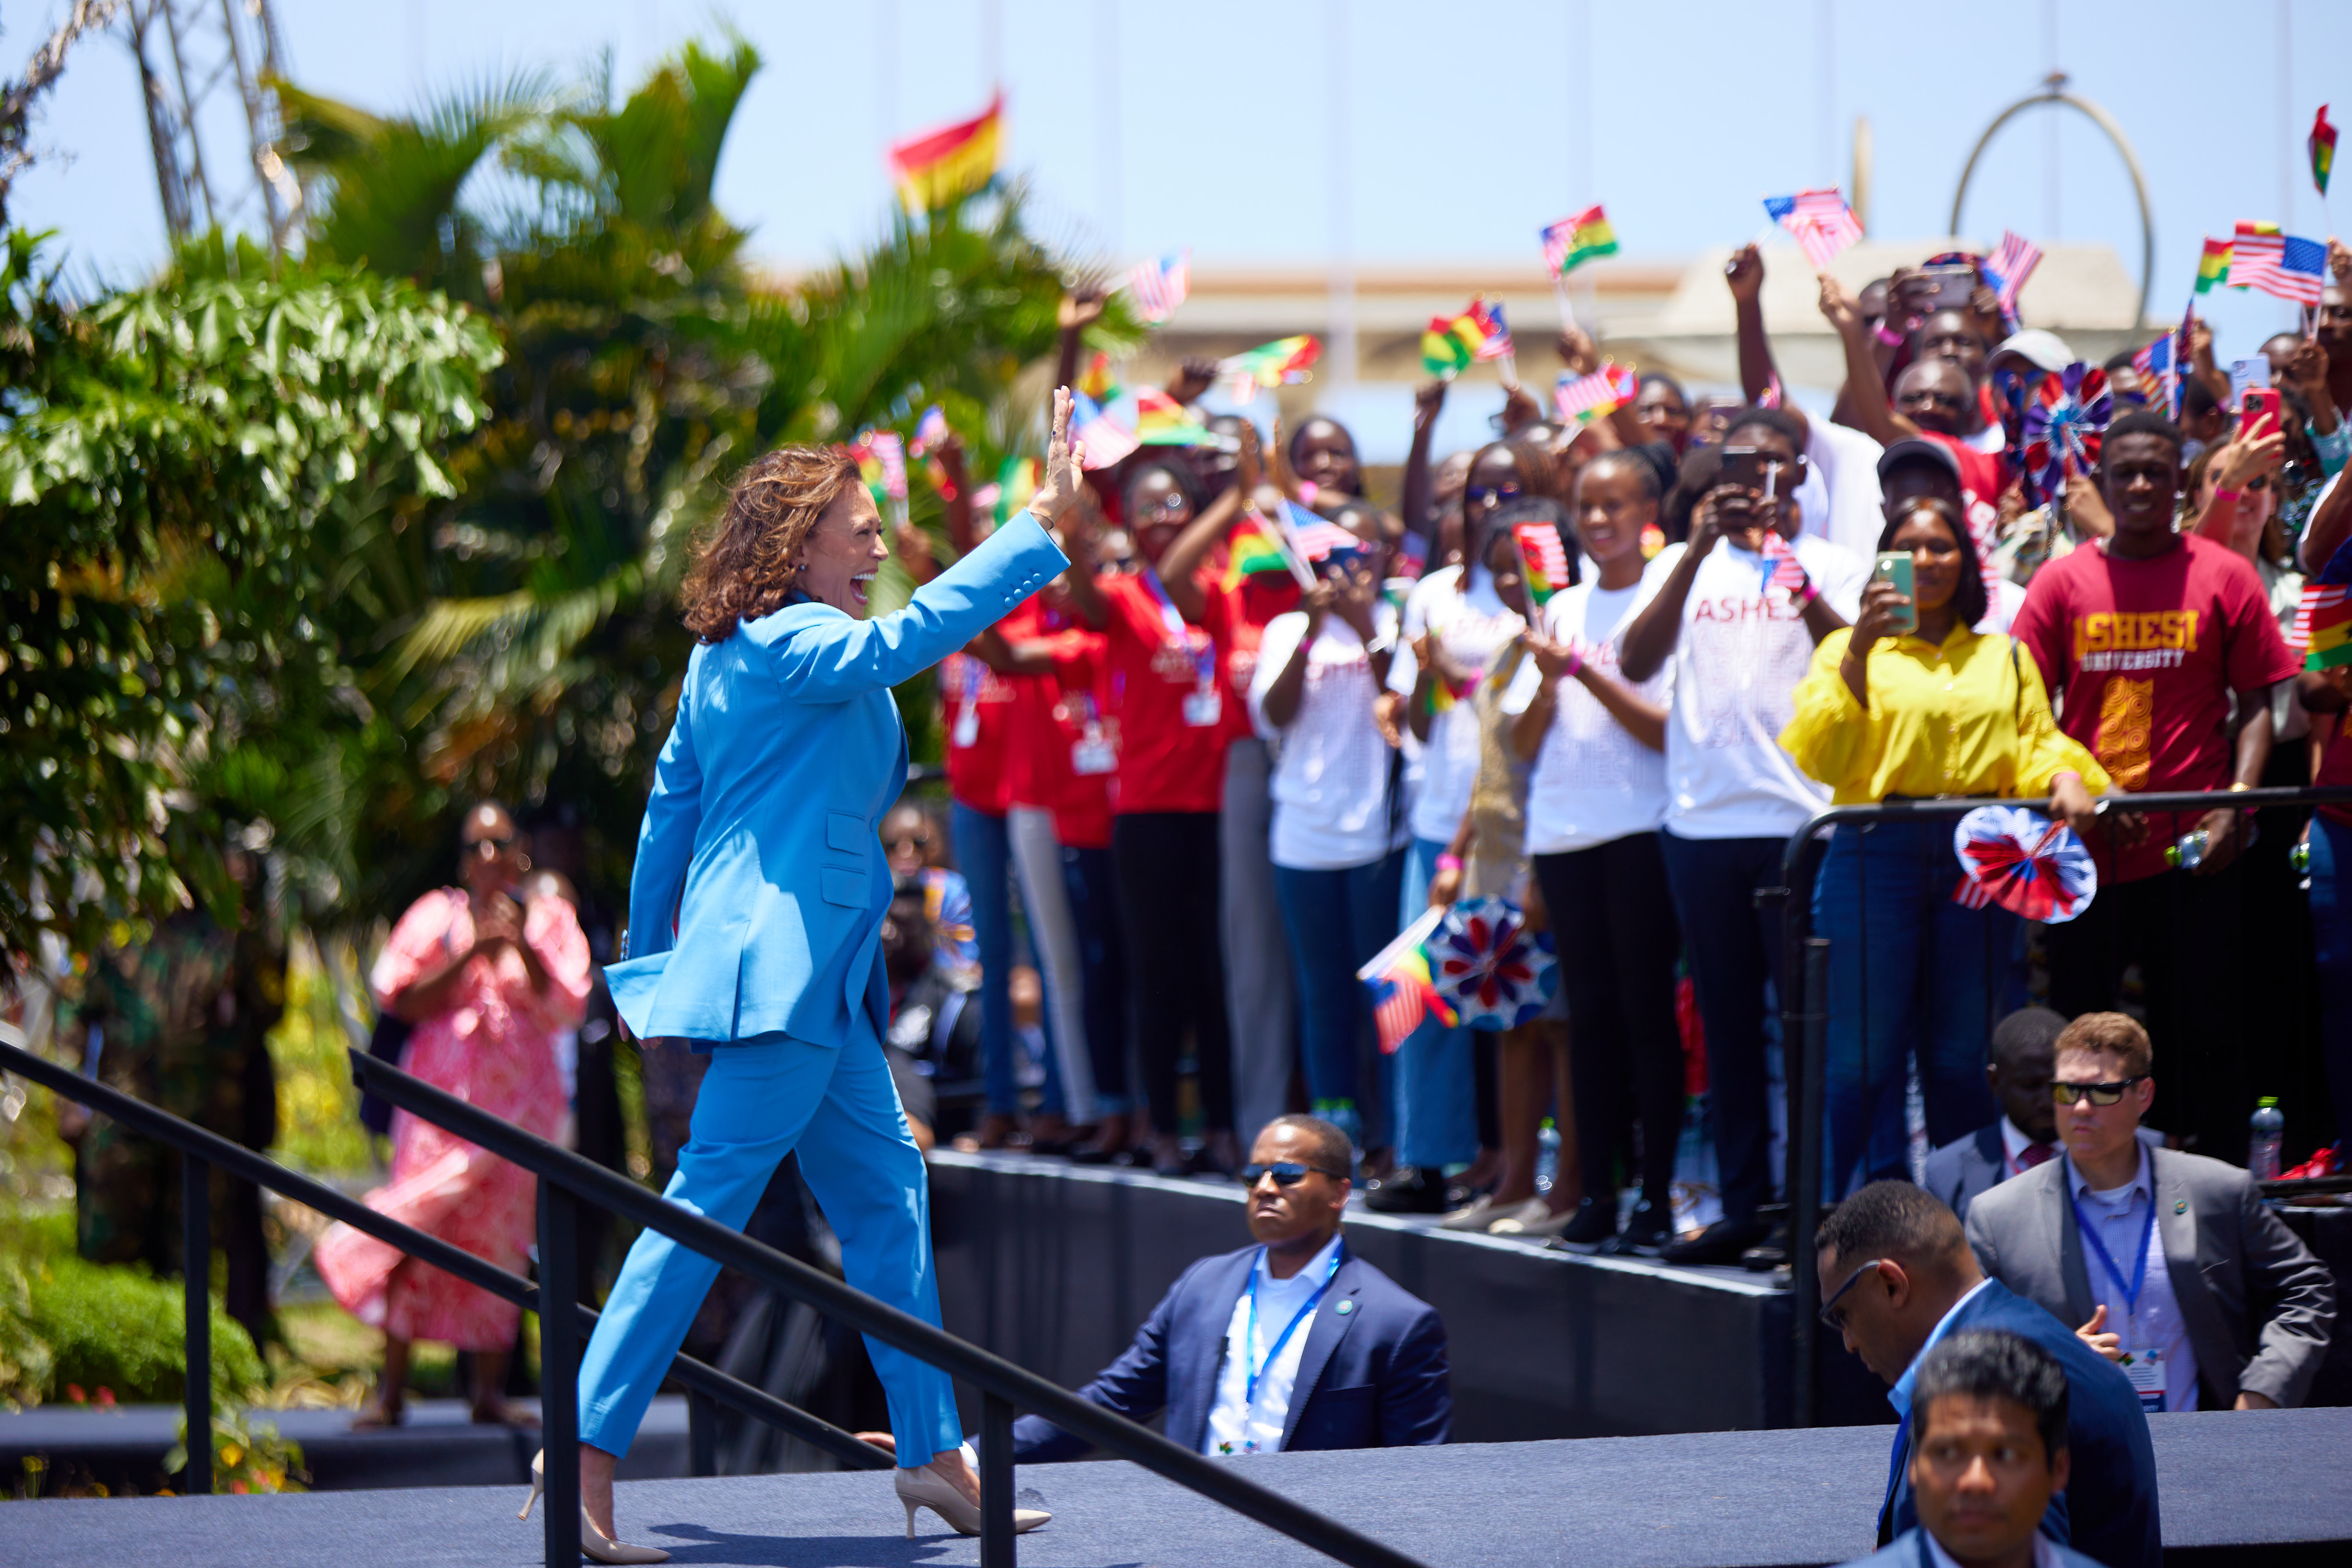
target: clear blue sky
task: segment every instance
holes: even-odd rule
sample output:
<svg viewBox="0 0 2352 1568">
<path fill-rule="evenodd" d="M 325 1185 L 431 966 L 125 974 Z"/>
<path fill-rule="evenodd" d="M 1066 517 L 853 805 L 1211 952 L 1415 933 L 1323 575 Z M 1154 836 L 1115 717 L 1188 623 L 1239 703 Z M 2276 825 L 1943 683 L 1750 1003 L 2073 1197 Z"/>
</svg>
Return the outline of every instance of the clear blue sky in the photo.
<svg viewBox="0 0 2352 1568">
<path fill-rule="evenodd" d="M 2284 218 L 2291 233 L 2336 232 L 2304 172 L 2302 140 L 2320 100 L 2352 122 L 2352 6 L 2336 0 L 2003 0 L 1896 7 L 1848 0 L 1701 0 L 1635 6 L 1576 0 L 1436 6 L 1421 0 L 952 0 L 706 5 L 656 0 L 276 0 L 295 77 L 309 88 L 391 110 L 481 75 L 536 65 L 570 74 L 608 49 L 625 86 L 660 52 L 732 21 L 767 58 L 731 136 L 717 195 L 761 255 L 787 267 L 855 247 L 878 230 L 888 200 L 880 142 L 975 110 L 1000 71 L 1010 100 L 1009 167 L 1033 173 L 1046 232 L 1121 258 L 1190 244 L 1199 266 L 1322 263 L 1339 234 L 1359 264 L 1531 262 L 1539 225 L 1592 199 L 1605 200 L 1628 256 L 1670 259 L 1753 235 L 1766 193 L 1844 179 L 1854 116 L 1869 116 L 1877 142 L 1871 230 L 1887 239 L 1940 234 L 1966 153 L 1990 117 L 2056 64 L 2121 121 L 2149 174 L 2158 253 L 2153 312 L 2178 311 L 2204 233 L 2226 234 L 2236 218 Z M 162 226 L 129 51 L 110 37 L 83 46 L 49 105 L 40 139 L 68 154 L 20 181 L 12 216 L 60 233 L 81 276 L 137 277 L 161 255 Z M 2085 121 L 2041 112 L 2012 124 L 1979 170 L 1963 226 L 1990 240 L 2009 225 L 2032 237 L 2107 239 L 2137 273 L 2139 228 L 2122 163 Z M 2213 301 L 2225 356 L 2287 321 L 2288 308 L 2253 295 Z M 38 41 L 27 18 L 59 7 L 10 5 L 0 51 L 20 60 Z"/>
</svg>

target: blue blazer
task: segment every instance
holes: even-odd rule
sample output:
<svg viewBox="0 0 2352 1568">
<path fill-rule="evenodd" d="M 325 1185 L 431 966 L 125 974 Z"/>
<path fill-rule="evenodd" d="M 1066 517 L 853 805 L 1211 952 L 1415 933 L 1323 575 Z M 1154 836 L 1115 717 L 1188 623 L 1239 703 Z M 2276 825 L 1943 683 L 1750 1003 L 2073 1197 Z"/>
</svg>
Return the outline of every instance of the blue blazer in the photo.
<svg viewBox="0 0 2352 1568">
<path fill-rule="evenodd" d="M 693 651 L 646 812 L 632 878 L 626 957 L 605 971 L 615 1006 L 637 1037 L 728 1042 L 781 1031 L 801 1040 L 836 1047 L 853 1037 L 854 1016 L 863 1007 L 877 1038 L 887 1031 L 887 989 L 877 940 L 893 886 L 877 827 L 905 785 L 906 735 L 889 689 L 933 665 L 1045 584 L 1068 563 L 1033 516 L 1024 511 L 888 616 L 863 621 L 830 605 L 800 599 Z"/>
<path fill-rule="evenodd" d="M 1436 1311 L 1349 1250 L 1308 1328 L 1285 1426 L 1284 1452 L 1444 1444 L 1450 1438 L 1451 1405 L 1445 1331 Z M 1125 1353 L 1077 1393 L 1089 1401 L 1141 1424 L 1165 1407 L 1167 1436 L 1196 1454 L 1203 1447 L 1234 1308 L 1244 1290 L 1259 1248 L 1254 1246 L 1192 1264 L 1155 1307 Z M 1015 1462 L 1048 1463 L 1081 1458 L 1090 1446 L 1034 1415 L 1015 1421 Z"/>
<path fill-rule="evenodd" d="M 1934 1559 L 1928 1549 L 1924 1529 L 1915 1526 L 1874 1553 L 1846 1564 L 1844 1568 L 1935 1568 Z M 2062 1544 L 2055 1544 L 2057 1562 L 2064 1568 L 2103 1568 L 2101 1564 L 2079 1552 Z"/>
<path fill-rule="evenodd" d="M 2162 1568 L 2156 1463 L 2147 1421 L 2137 1394 L 2121 1369 L 2084 1345 L 2069 1326 L 1994 1279 L 1962 1307 L 1946 1333 L 1979 1330 L 2011 1331 L 2041 1346 L 2060 1360 L 2067 1376 L 2071 1474 L 2067 1490 L 2053 1499 L 2042 1523 L 2042 1533 L 2111 1568 Z M 1900 1426 L 1878 1535 L 1882 1547 L 1919 1524 L 1907 1478 L 1910 1426 Z"/>
</svg>

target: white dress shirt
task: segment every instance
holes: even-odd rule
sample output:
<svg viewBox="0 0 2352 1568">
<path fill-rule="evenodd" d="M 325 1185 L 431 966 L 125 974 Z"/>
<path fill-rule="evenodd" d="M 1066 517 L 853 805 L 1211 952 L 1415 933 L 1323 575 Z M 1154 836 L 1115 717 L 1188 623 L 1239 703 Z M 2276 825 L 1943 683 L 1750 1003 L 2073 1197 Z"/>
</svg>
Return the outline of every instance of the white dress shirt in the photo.
<svg viewBox="0 0 2352 1568">
<path fill-rule="evenodd" d="M 2020 1174 L 2029 1168 L 2022 1162 L 2023 1153 L 2034 1142 L 2004 1114 L 1998 1122 L 2006 1161 L 2004 1178 Z M 2053 1141 L 2049 1146 L 2053 1157 L 2063 1152 L 2061 1142 Z"/>
<path fill-rule="evenodd" d="M 2192 1411 L 2197 1408 L 2198 1366 L 2163 1254 L 2159 1225 L 2148 1223 L 2153 1203 L 2151 1157 L 2145 1142 L 2137 1143 L 2138 1166 L 2131 1183 L 2105 1192 L 2092 1189 L 2068 1156 L 2066 1187 L 2082 1220 L 2094 1226 L 2115 1265 L 2129 1280 L 2145 1226 L 2147 1271 L 2135 1311 L 2128 1306 L 2125 1287 L 2117 1283 L 2085 1237 L 2081 1251 L 2094 1301 L 2107 1306 L 2106 1331 L 2119 1333 L 2123 1350 L 2137 1359 L 2154 1352 L 2164 1366 L 2165 1411 Z"/>
<path fill-rule="evenodd" d="M 1252 1289 L 1245 1283 L 1230 1318 L 1202 1448 L 1204 1455 L 1218 1457 L 1281 1450 L 1302 1353 L 1323 1302 L 1299 1318 L 1301 1311 L 1332 1277 L 1342 1238 L 1336 1234 L 1302 1268 L 1286 1279 L 1275 1279 L 1266 1271 L 1264 1247 L 1251 1268 L 1257 1305 L 1255 1335 L 1251 1332 Z M 1249 1394 L 1249 1373 L 1261 1368 L 1254 1401 Z M 1299 1320 L 1276 1353 L 1274 1347 L 1294 1318 Z"/>
<path fill-rule="evenodd" d="M 2034 1554 L 2034 1568 L 2062 1568 L 2063 1560 L 2055 1544 L 2037 1531 L 2033 1538 Z M 1961 1568 L 1957 1562 L 1922 1525 L 1922 1534 L 1927 1543 L 1930 1560 L 1935 1568 Z"/>
</svg>

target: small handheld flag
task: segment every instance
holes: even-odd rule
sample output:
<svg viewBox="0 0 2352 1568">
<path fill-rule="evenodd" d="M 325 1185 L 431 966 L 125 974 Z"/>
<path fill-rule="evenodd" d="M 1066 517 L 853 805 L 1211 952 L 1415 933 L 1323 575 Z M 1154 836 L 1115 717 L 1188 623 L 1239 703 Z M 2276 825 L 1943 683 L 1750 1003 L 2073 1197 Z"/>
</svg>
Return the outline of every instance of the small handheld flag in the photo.
<svg viewBox="0 0 2352 1568">
<path fill-rule="evenodd" d="M 2291 643 L 2305 653 L 2305 668 L 2315 671 L 2352 664 L 2352 547 L 2339 547 L 2320 574 L 2305 586 Z"/>
<path fill-rule="evenodd" d="M 1358 978 L 1372 991 L 1379 1044 L 1383 1054 L 1392 1054 L 1426 1016 L 1435 1016 L 1448 1029 L 1458 1025 L 1459 1016 L 1452 1005 L 1438 995 L 1432 982 L 1425 945 L 1445 915 L 1447 906 L 1433 905 L 1357 972 Z"/>
<path fill-rule="evenodd" d="M 920 417 L 908 448 L 909 455 L 922 458 L 949 437 L 950 430 L 942 407 L 933 404 L 926 409 Z"/>
<path fill-rule="evenodd" d="M 2327 121 L 2327 104 L 2322 104 L 2318 109 L 2307 143 L 2312 175 L 2315 187 L 2324 199 L 2326 195 L 2337 137 L 2337 129 Z"/>
<path fill-rule="evenodd" d="M 2229 279 L 2232 287 L 2252 289 L 2309 307 L 2318 305 L 2326 278 L 2326 247 L 2323 242 L 2282 234 L 2277 224 L 2240 222 L 2233 242 Z"/>
<path fill-rule="evenodd" d="M 901 437 L 893 431 L 875 431 L 866 438 L 877 461 L 879 469 L 879 481 L 885 495 L 894 501 L 903 503 L 908 498 L 908 479 L 905 445 Z"/>
<path fill-rule="evenodd" d="M 1541 607 L 1558 592 L 1570 585 L 1570 565 L 1558 530 L 1546 521 L 1529 521 L 1514 524 L 1513 536 L 1520 555 L 1526 595 L 1531 606 Z"/>
<path fill-rule="evenodd" d="M 997 484 L 990 488 L 996 491 L 992 511 L 993 520 L 1001 525 L 1027 506 L 1042 480 L 1041 466 L 1036 458 L 1016 455 L 1006 458 L 1000 470 Z"/>
<path fill-rule="evenodd" d="M 1360 552 L 1365 548 L 1363 541 L 1347 529 L 1316 516 L 1286 499 L 1281 501 L 1277 521 L 1297 556 L 1309 563 L 1319 563 L 1337 555 Z"/>
<path fill-rule="evenodd" d="M 1422 341 L 1423 368 L 1431 374 L 1451 379 L 1474 362 L 1499 360 L 1512 353 L 1511 340 L 1499 306 L 1490 306 L 1482 299 L 1474 298 L 1465 310 L 1451 318 L 1433 317 Z"/>
<path fill-rule="evenodd" d="M 1768 216 L 1793 236 L 1815 271 L 1823 271 L 1834 258 L 1864 237 L 1864 231 L 1837 187 L 1804 190 L 1793 195 L 1767 197 L 1763 204 Z"/>
<path fill-rule="evenodd" d="M 1540 232 L 1546 266 L 1559 279 L 1585 261 L 1618 253 L 1619 245 L 1601 205 L 1597 204 L 1584 211 L 1545 226 Z"/>
<path fill-rule="evenodd" d="M 2232 241 L 2208 237 L 2203 242 L 2195 287 L 2197 293 L 2207 293 L 2215 286 L 2229 281 L 2232 255 Z"/>
<path fill-rule="evenodd" d="M 1247 577 L 1288 573 L 1305 587 L 1312 578 L 1292 556 L 1274 526 L 1253 510 L 1243 514 L 1228 535 L 1228 564 L 1223 585 L 1228 591 L 1239 587 Z"/>
<path fill-rule="evenodd" d="M 1761 589 L 1780 588 L 1793 598 L 1802 594 L 1808 580 L 1807 575 L 1788 541 L 1775 529 L 1768 528 L 1763 531 L 1761 552 L 1763 561 Z"/>
<path fill-rule="evenodd" d="M 2016 318 L 2018 296 L 2042 258 L 2042 250 L 2013 231 L 2005 229 L 2000 247 L 1979 268 L 1996 291 L 2004 319 L 2012 321 Z"/>
<path fill-rule="evenodd" d="M 1083 446 L 1083 468 L 1088 471 L 1111 467 L 1132 454 L 1140 444 L 1136 427 L 1139 418 L 1136 400 L 1124 395 L 1105 406 L 1083 392 L 1073 390 L 1069 433 Z"/>
<path fill-rule="evenodd" d="M 1634 401 L 1639 392 L 1639 379 L 1632 370 L 1606 361 L 1601 368 L 1579 379 L 1562 374 L 1555 387 L 1555 408 L 1563 423 L 1587 424 Z"/>
<path fill-rule="evenodd" d="M 1003 95 L 997 94 L 982 115 L 894 143 L 887 149 L 887 162 L 903 206 L 910 213 L 934 211 L 987 186 L 994 178 L 1000 153 Z"/>
<path fill-rule="evenodd" d="M 1219 362 L 1218 372 L 1229 384 L 1230 395 L 1237 401 L 1247 403 L 1255 396 L 1259 389 L 1302 383 L 1309 379 L 1309 371 L 1318 359 L 1322 344 L 1312 335 L 1297 335 L 1271 342 Z"/>
<path fill-rule="evenodd" d="M 1142 320 L 1154 324 L 1166 321 L 1185 300 L 1189 290 L 1189 248 L 1181 252 L 1140 263 L 1128 273 L 1121 285 L 1129 291 Z"/>
</svg>

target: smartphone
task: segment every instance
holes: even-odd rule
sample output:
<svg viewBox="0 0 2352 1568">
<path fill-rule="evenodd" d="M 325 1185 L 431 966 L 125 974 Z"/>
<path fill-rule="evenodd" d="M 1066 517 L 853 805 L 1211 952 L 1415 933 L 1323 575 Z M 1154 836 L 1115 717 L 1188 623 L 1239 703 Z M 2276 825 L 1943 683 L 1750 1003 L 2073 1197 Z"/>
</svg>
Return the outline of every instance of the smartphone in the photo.
<svg viewBox="0 0 2352 1568">
<path fill-rule="evenodd" d="M 1718 483 L 1760 492 L 1765 487 L 1768 474 L 1768 458 L 1761 449 L 1749 447 L 1727 447 L 1724 448 Z"/>
<path fill-rule="evenodd" d="M 1947 265 L 1924 268 L 1920 275 L 1930 285 L 1919 305 L 1923 314 L 1943 310 L 1967 310 L 1979 280 L 1974 268 L 1963 265 Z"/>
<path fill-rule="evenodd" d="M 1872 580 L 1890 582 L 1907 600 L 1915 597 L 1914 562 L 1912 555 L 1906 552 L 1883 552 L 1876 554 Z M 1916 633 L 1918 625 L 1916 606 L 1915 603 L 1905 606 L 1897 613 L 1899 617 L 1894 624 L 1896 630 L 1906 635 Z"/>
<path fill-rule="evenodd" d="M 2248 387 L 2242 395 L 2242 438 L 2250 441 L 2278 433 L 2281 428 L 2281 395 L 2277 389 L 2269 387 Z"/>
</svg>

